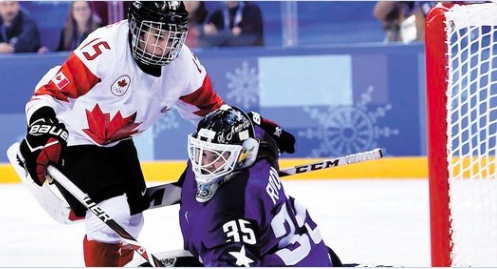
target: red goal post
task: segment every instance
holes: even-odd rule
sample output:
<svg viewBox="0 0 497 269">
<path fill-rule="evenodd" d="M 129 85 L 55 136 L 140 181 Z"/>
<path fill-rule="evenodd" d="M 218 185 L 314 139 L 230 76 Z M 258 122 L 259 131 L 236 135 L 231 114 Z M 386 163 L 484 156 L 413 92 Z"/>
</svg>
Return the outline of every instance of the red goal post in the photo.
<svg viewBox="0 0 497 269">
<path fill-rule="evenodd" d="M 497 4 L 490 3 L 463 6 L 439 5 L 430 11 L 426 21 L 427 104 L 428 108 L 428 146 L 432 266 L 442 267 L 455 266 L 497 266 L 497 161 L 495 157 L 497 153 Z"/>
</svg>

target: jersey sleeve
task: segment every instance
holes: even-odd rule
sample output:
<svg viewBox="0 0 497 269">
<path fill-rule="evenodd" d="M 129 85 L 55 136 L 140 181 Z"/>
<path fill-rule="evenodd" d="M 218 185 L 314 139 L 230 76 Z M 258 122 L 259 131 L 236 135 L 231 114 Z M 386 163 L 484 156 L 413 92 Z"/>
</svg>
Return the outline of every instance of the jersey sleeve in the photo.
<svg viewBox="0 0 497 269">
<path fill-rule="evenodd" d="M 28 121 L 34 111 L 44 106 L 51 106 L 57 114 L 60 110 L 69 109 L 73 106 L 72 101 L 88 93 L 94 86 L 100 82 L 102 77 L 104 77 L 111 72 L 114 65 L 115 57 L 119 56 L 117 50 L 114 46 L 115 40 L 108 38 L 109 32 L 101 28 L 90 35 L 76 50 L 72 52 L 63 65 L 52 69 L 47 73 L 37 85 L 33 96 L 26 106 L 26 113 Z"/>
<path fill-rule="evenodd" d="M 181 116 L 190 121 L 195 125 L 200 121 L 200 119 L 210 112 L 215 110 L 220 107 L 224 103 L 214 90 L 210 79 L 205 69 L 201 64 L 197 57 L 190 51 L 188 47 L 183 46 L 181 58 L 185 63 L 184 68 L 186 68 L 185 72 L 187 72 L 187 86 L 176 105 Z"/>
</svg>

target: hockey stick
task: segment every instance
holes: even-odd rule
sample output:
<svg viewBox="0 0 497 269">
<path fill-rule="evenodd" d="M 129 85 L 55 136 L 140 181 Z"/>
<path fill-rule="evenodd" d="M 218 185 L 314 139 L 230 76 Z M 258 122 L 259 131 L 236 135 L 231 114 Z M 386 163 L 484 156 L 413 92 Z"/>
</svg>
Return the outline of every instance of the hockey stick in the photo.
<svg viewBox="0 0 497 269">
<path fill-rule="evenodd" d="M 380 159 L 383 157 L 382 149 L 378 148 L 373 150 L 349 155 L 332 159 L 329 159 L 317 162 L 287 168 L 279 170 L 279 176 L 283 177 L 331 168 L 346 165 Z M 173 205 L 179 203 L 181 194 L 181 187 L 174 185 L 174 183 L 160 185 L 147 189 L 147 196 L 150 200 L 150 204 L 149 209 L 159 208 L 160 207 Z"/>
<path fill-rule="evenodd" d="M 332 159 L 329 159 L 313 163 L 286 168 L 279 171 L 279 176 L 282 177 L 298 174 L 304 173 L 336 167 L 346 165 L 362 162 L 379 159 L 383 157 L 382 149 L 378 148 L 373 150 L 349 155 Z"/>
<path fill-rule="evenodd" d="M 163 263 L 153 255 L 148 253 L 148 251 L 130 234 L 120 225 L 114 220 L 87 195 L 82 191 L 55 167 L 51 165 L 47 167 L 47 172 L 51 178 L 57 182 L 81 203 L 89 210 L 95 214 L 99 218 L 115 232 L 140 255 L 154 267 L 164 267 Z"/>
<path fill-rule="evenodd" d="M 47 178 L 51 181 L 55 180 L 75 198 L 89 210 L 91 211 L 114 231 L 141 256 L 152 265 L 155 267 L 164 267 L 164 264 L 159 261 L 154 255 L 149 254 L 147 250 L 137 242 L 137 240 L 131 235 L 94 202 L 93 202 L 89 196 L 84 193 L 55 167 L 50 165 L 47 169 L 48 176 Z M 8 151 L 8 156 L 10 161 L 14 166 L 18 174 L 25 184 L 27 177 L 29 181 L 29 176 L 21 177 L 22 173 L 19 169 L 20 165 L 17 159 L 18 157 L 20 163 L 24 163 L 24 159 L 19 151 L 19 143 L 16 143 L 10 147 Z M 66 207 L 63 205 L 59 208 L 65 214 L 55 213 L 55 216 L 59 216 L 56 220 L 61 220 L 60 216 L 69 216 L 69 213 L 65 211 Z M 49 191 L 54 202 L 56 202 L 56 196 L 47 186 L 47 190 L 43 188 L 41 192 Z M 34 189 L 31 185 L 27 184 L 29 190 Z M 36 196 L 36 192 L 30 191 Z M 46 202 L 50 202 L 50 200 L 45 200 Z M 45 210 L 44 204 L 41 204 Z M 34 185 L 36 183 L 30 182 Z M 45 199 L 48 197 L 42 197 Z"/>
<path fill-rule="evenodd" d="M 54 187 L 52 188 L 49 184 L 45 184 L 40 187 L 31 179 L 24 168 L 19 163 L 17 159 L 20 144 L 16 142 L 8 148 L 7 153 L 8 158 L 12 166 L 21 180 L 23 184 L 30 192 L 44 210 L 55 220 L 60 223 L 69 224 L 80 222 L 84 218 L 79 218 L 75 216 L 67 202 L 60 196 L 56 194 L 59 191 Z"/>
<path fill-rule="evenodd" d="M 175 250 L 153 253 L 166 267 L 203 267 L 202 263 L 192 255 L 189 251 L 182 249 L 177 249 L 179 250 Z M 143 267 L 143 262 L 140 260 L 136 260 L 133 258 L 130 262 L 123 266 L 126 267 Z"/>
<path fill-rule="evenodd" d="M 157 258 L 163 262 L 168 267 L 201 267 L 204 265 L 198 261 L 188 250 L 181 249 L 177 250 L 167 251 L 162 252 L 158 252 L 154 254 Z M 344 267 L 405 267 L 403 266 L 385 265 L 381 265 L 360 263 L 346 263 L 341 265 Z M 139 267 L 143 264 L 139 261 L 134 261 L 134 260 L 124 266 L 127 267 Z"/>
</svg>

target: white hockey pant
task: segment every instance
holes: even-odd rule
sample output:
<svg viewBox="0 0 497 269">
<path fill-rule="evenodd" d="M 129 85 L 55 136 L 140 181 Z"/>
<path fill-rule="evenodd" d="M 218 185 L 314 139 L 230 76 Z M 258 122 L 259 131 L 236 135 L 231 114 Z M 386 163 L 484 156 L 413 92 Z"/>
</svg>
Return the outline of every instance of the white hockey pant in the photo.
<svg viewBox="0 0 497 269">
<path fill-rule="evenodd" d="M 112 218 L 136 239 L 139 235 L 144 223 L 143 213 L 141 213 L 131 216 L 126 194 L 111 198 L 97 204 L 101 208 Z M 113 244 L 122 243 L 122 238 L 92 212 L 88 210 L 85 217 L 86 223 L 87 240 L 93 240 L 104 243 Z"/>
</svg>

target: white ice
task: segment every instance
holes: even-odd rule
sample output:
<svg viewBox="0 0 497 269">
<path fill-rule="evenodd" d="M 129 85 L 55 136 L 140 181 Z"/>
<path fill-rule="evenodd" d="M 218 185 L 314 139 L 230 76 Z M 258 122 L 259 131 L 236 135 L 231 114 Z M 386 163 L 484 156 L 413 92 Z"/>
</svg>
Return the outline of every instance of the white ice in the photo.
<svg viewBox="0 0 497 269">
<path fill-rule="evenodd" d="M 345 263 L 360 263 L 415 267 L 430 267 L 429 219 L 428 180 L 371 180 L 313 180 L 283 181 L 287 193 L 297 198 L 309 211 L 312 217 L 319 226 L 326 244 L 333 248 Z M 82 240 L 84 236 L 84 224 L 63 225 L 54 221 L 44 212 L 31 195 L 21 184 L 0 184 L 0 205 L 1 209 L 0 234 L 0 267 L 83 267 Z M 138 240 L 152 253 L 183 248 L 177 215 L 178 206 L 145 211 L 145 226 Z"/>
</svg>

